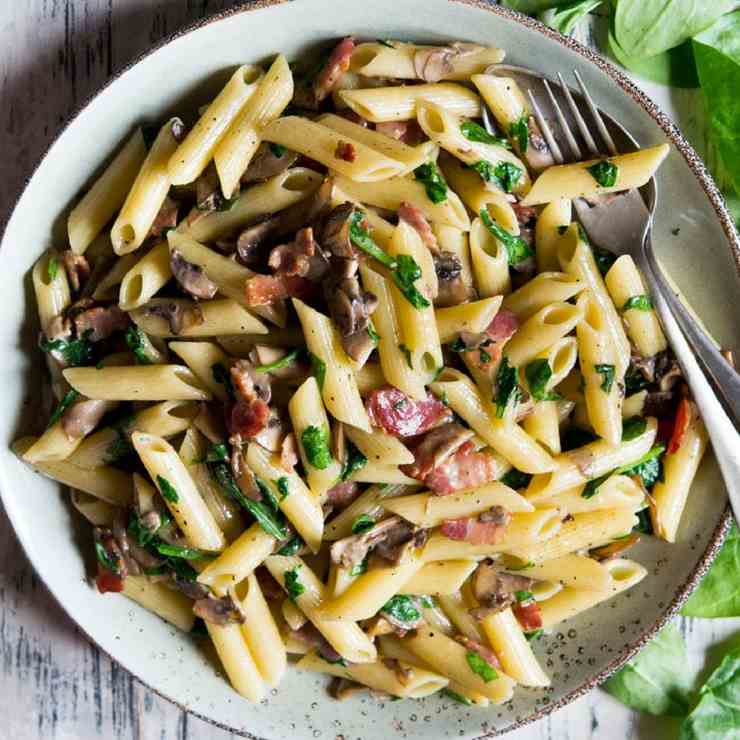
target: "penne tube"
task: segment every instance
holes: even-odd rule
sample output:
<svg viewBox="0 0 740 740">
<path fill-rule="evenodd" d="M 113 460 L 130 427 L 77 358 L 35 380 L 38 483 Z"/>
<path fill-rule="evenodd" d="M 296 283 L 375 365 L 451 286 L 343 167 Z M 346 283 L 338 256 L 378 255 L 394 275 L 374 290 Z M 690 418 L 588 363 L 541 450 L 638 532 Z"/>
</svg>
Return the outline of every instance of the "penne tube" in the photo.
<svg viewBox="0 0 740 740">
<path fill-rule="evenodd" d="M 481 630 L 479 621 L 473 618 L 470 613 L 470 608 L 460 592 L 453 594 L 440 594 L 435 597 L 446 615 L 453 624 L 458 633 L 481 644 L 485 644 L 486 639 Z"/>
<path fill-rule="evenodd" d="M 254 703 L 260 702 L 266 694 L 266 688 L 240 625 L 232 623 L 221 626 L 206 621 L 206 627 L 215 649 L 232 686 L 238 693 Z"/>
<path fill-rule="evenodd" d="M 572 203 L 570 199 L 558 197 L 544 207 L 538 216 L 535 227 L 535 245 L 537 268 L 539 272 L 554 271 L 560 270 L 560 266 L 557 254 L 561 231 L 572 223 Z"/>
<path fill-rule="evenodd" d="M 340 513 L 327 523 L 324 532 L 324 539 L 330 541 L 341 539 L 352 534 L 353 525 L 361 517 L 367 517 L 377 522 L 382 516 L 384 509 L 384 501 L 401 495 L 411 489 L 407 486 L 390 484 L 388 485 L 374 485 L 369 487 Z"/>
<path fill-rule="evenodd" d="M 435 309 L 435 316 L 440 340 L 442 344 L 450 343 L 463 332 L 480 333 L 484 332 L 494 319 L 501 305 L 502 299 L 501 295 L 481 300 L 449 307 Z"/>
<path fill-rule="evenodd" d="M 468 578 L 477 567 L 477 560 L 448 560 L 427 563 L 401 587 L 400 593 L 412 595 L 428 595 L 451 594 L 457 593 Z"/>
<path fill-rule="evenodd" d="M 71 301 L 71 295 L 66 270 L 60 265 L 58 256 L 50 252 L 46 252 L 35 264 L 32 273 L 32 279 L 40 325 L 43 332 L 46 332 L 51 321 L 62 313 L 69 305 Z"/>
<path fill-rule="evenodd" d="M 96 498 L 80 491 L 71 490 L 70 500 L 75 509 L 84 516 L 87 521 L 95 526 L 111 527 L 115 519 L 123 514 L 123 509 Z"/>
<path fill-rule="evenodd" d="M 345 427 L 345 433 L 347 437 L 367 459 L 371 463 L 378 465 L 396 466 L 414 463 L 414 455 L 398 438 L 388 434 L 379 428 L 373 428 L 369 433 L 354 427 Z"/>
<path fill-rule="evenodd" d="M 556 455 L 561 452 L 560 423 L 557 401 L 551 400 L 536 401 L 532 411 L 522 422 L 522 426 L 525 432 L 533 439 L 547 449 L 551 454 Z"/>
<path fill-rule="evenodd" d="M 123 278 L 137 263 L 142 258 L 142 254 L 136 252 L 132 252 L 115 258 L 114 262 L 107 272 L 103 275 L 93 291 L 92 296 L 95 300 L 114 300 L 120 295 L 120 284 Z M 107 238 L 110 242 L 109 234 Z"/>
<path fill-rule="evenodd" d="M 523 565 L 516 565 L 506 556 L 501 564 L 502 569 L 506 572 L 523 575 L 529 578 L 546 581 L 559 583 L 566 587 L 573 589 L 602 591 L 607 589 L 611 583 L 611 576 L 609 571 L 603 564 L 592 558 L 586 556 L 574 554 L 569 554 L 541 562 L 528 562 Z"/>
<path fill-rule="evenodd" d="M 162 241 L 154 246 L 147 254 L 140 259 L 126 272 L 121 281 L 119 292 L 119 307 L 126 312 L 144 305 L 172 278 L 169 248 L 166 241 Z"/>
<path fill-rule="evenodd" d="M 545 307 L 551 304 L 565 302 L 577 295 L 586 287 L 577 277 L 561 272 L 554 271 L 550 272 L 542 272 L 534 277 L 517 290 L 504 297 L 502 307 L 514 313 L 522 323 Z"/>
<path fill-rule="evenodd" d="M 626 475 L 612 475 L 599 486 L 596 494 L 588 498 L 582 496 L 585 485 L 580 485 L 557 494 L 551 497 L 537 500 L 537 508 L 557 507 L 563 515 L 595 511 L 600 509 L 627 508 L 637 511 L 645 507 L 647 500 L 642 486 Z"/>
<path fill-rule="evenodd" d="M 401 471 L 398 466 L 381 464 L 369 461 L 350 475 L 349 480 L 359 483 L 372 483 L 395 484 L 413 485 L 418 483 L 417 479 L 412 478 Z"/>
<path fill-rule="evenodd" d="M 511 278 L 509 270 L 509 259 L 507 250 L 504 245 L 489 232 L 480 218 L 475 218 L 472 223 L 470 234 L 470 247 L 472 268 L 476 287 L 479 294 L 484 297 L 489 297 L 507 294 L 511 291 Z"/>
<path fill-rule="evenodd" d="M 207 389 L 213 398 L 226 402 L 229 398 L 227 386 L 218 371 L 220 369 L 227 374 L 230 363 L 229 358 L 217 344 L 210 342 L 192 342 L 169 342 L 169 349 L 183 360 L 203 387 Z"/>
<path fill-rule="evenodd" d="M 154 581 L 145 576 L 128 575 L 123 581 L 123 595 L 184 632 L 190 632 L 195 622 L 195 615 L 192 609 L 192 601 L 180 592 L 167 587 L 164 583 Z"/>
</svg>

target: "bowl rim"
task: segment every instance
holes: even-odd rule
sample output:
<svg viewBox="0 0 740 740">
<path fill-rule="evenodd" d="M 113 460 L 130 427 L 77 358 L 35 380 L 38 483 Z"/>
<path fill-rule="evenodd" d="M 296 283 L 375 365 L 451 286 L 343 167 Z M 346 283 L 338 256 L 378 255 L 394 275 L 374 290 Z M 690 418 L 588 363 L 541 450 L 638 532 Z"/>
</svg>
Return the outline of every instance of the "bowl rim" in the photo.
<svg viewBox="0 0 740 740">
<path fill-rule="evenodd" d="M 682 156 L 694 176 L 701 186 L 722 226 L 739 275 L 740 271 L 740 239 L 721 193 L 706 166 L 675 123 L 633 82 L 617 67 L 596 51 L 528 16 L 488 0 L 445 0 L 449 2 L 477 8 L 515 22 L 556 42 L 574 52 L 600 69 L 643 109 L 661 129 Z M 554 702 L 549 702 L 533 713 L 516 720 L 503 729 L 496 729 L 477 736 L 472 740 L 482 740 L 503 735 L 540 720 L 587 694 L 619 669 L 638 652 L 674 617 L 712 564 L 731 526 L 732 514 L 728 504 L 713 531 L 710 539 L 696 566 L 676 591 L 660 617 L 598 673 Z M 1 248 L 23 194 L 58 140 L 88 106 L 121 77 L 142 61 L 176 40 L 209 25 L 240 14 L 286 4 L 292 0 L 244 0 L 240 4 L 196 20 L 165 36 L 145 51 L 135 56 L 109 77 L 104 83 L 77 105 L 61 125 L 26 177 L 22 188 L 15 198 L 0 240 Z M 185 705 L 148 682 L 105 650 L 88 631 L 82 628 L 38 571 L 18 530 L 11 508 L 5 505 L 6 493 L 0 486 L 0 499 L 25 556 L 48 593 L 86 639 L 111 660 L 122 667 L 145 687 L 184 711 L 221 729 L 251 740 L 266 740 L 246 730 L 233 727 Z"/>
</svg>

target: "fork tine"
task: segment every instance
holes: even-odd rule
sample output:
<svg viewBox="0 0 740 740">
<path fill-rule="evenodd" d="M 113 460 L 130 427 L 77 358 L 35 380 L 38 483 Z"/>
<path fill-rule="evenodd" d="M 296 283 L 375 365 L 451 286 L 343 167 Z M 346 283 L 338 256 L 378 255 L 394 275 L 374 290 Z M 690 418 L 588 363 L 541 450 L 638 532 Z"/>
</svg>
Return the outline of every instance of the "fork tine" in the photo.
<svg viewBox="0 0 740 740">
<path fill-rule="evenodd" d="M 559 164 L 566 162 L 564 158 L 558 144 L 553 135 L 549 125 L 543 115 L 531 90 L 528 88 L 527 92 L 533 115 L 549 147 L 555 161 Z"/>
<path fill-rule="evenodd" d="M 544 79 L 543 83 L 561 128 L 565 136 L 573 156 L 576 161 L 583 159 L 580 148 L 573 134 L 551 89 L 548 80 Z"/>
<path fill-rule="evenodd" d="M 576 121 L 576 123 L 583 138 L 586 143 L 587 147 L 594 156 L 598 156 L 599 153 L 594 140 L 577 106 L 569 88 L 566 84 L 561 73 L 558 72 L 557 76 L 563 93 L 569 106 L 570 110 Z"/>
<path fill-rule="evenodd" d="M 574 75 L 578 83 L 581 92 L 595 121 L 600 134 L 606 145 L 611 155 L 617 155 L 618 151 L 610 133 L 604 123 L 600 113 L 585 85 L 578 71 L 574 69 Z"/>
</svg>

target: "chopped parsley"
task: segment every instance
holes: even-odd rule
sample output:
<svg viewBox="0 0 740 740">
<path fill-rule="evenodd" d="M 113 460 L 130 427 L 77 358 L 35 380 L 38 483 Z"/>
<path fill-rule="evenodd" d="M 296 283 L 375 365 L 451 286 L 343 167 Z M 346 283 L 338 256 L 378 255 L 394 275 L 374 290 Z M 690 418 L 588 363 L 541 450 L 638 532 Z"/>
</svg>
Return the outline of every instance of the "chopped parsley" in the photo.
<svg viewBox="0 0 740 740">
<path fill-rule="evenodd" d="M 46 338 L 42 338 L 39 344 L 41 350 L 45 352 L 60 352 L 68 366 L 76 366 L 91 365 L 93 358 L 93 344 L 88 340 L 93 331 L 89 329 L 84 332 L 82 337 L 74 340 L 65 340 L 61 339 L 49 340 Z"/>
<path fill-rule="evenodd" d="M 448 186 L 440 170 L 434 162 L 430 162 L 421 165 L 414 170 L 415 179 L 423 184 L 428 198 L 435 204 L 441 203 L 447 200 Z"/>
<path fill-rule="evenodd" d="M 283 157 L 287 151 L 287 149 L 285 146 L 272 142 L 269 144 L 269 148 L 274 157 L 279 158 Z"/>
<path fill-rule="evenodd" d="M 455 701 L 470 707 L 474 703 L 470 699 L 446 687 L 447 688 L 442 689 L 441 694 Z"/>
<path fill-rule="evenodd" d="M 254 479 L 257 486 L 260 491 L 261 495 L 266 502 L 266 504 L 276 515 L 279 511 L 279 507 L 278 500 L 266 482 L 255 475 Z M 273 481 L 274 484 L 277 481 Z"/>
<path fill-rule="evenodd" d="M 552 376 L 552 371 L 547 359 L 541 358 L 533 361 L 526 366 L 525 371 L 525 375 L 530 392 L 534 399 L 540 401 L 553 401 L 562 398 L 559 394 L 547 391 L 547 384 Z"/>
<path fill-rule="evenodd" d="M 523 170 L 512 162 L 502 161 L 494 165 L 489 162 L 484 160 L 480 160 L 471 166 L 480 176 L 485 182 L 493 182 L 502 190 L 510 194 L 521 180 L 523 175 Z"/>
<path fill-rule="evenodd" d="M 179 497 L 175 488 L 167 479 L 160 475 L 157 474 L 156 481 L 161 494 L 166 500 L 173 503 L 178 503 Z"/>
<path fill-rule="evenodd" d="M 622 439 L 623 442 L 630 441 L 640 436 L 645 432 L 647 425 L 646 418 L 636 416 L 628 419 L 623 422 Z"/>
<path fill-rule="evenodd" d="M 519 489 L 524 488 L 529 485 L 532 475 L 520 471 L 514 468 L 513 468 L 505 474 L 500 480 L 500 482 L 514 489 Z"/>
<path fill-rule="evenodd" d="M 615 378 L 615 366 L 611 364 L 594 364 L 594 370 L 603 377 L 600 387 L 604 392 L 608 393 L 611 391 Z"/>
<path fill-rule="evenodd" d="M 138 364 L 147 365 L 153 364 L 153 360 L 147 352 L 147 336 L 139 326 L 133 324 L 126 330 L 125 339 L 127 345 L 134 355 Z"/>
<path fill-rule="evenodd" d="M 586 168 L 587 170 L 598 184 L 603 187 L 611 187 L 616 184 L 618 176 L 618 167 L 607 160 L 602 160 Z"/>
<path fill-rule="evenodd" d="M 399 622 L 410 625 L 416 624 L 422 617 L 421 613 L 411 598 L 406 595 L 398 594 L 394 596 L 382 607 L 380 611 L 386 613 Z"/>
<path fill-rule="evenodd" d="M 275 361 L 264 365 L 255 366 L 255 372 L 260 373 L 266 373 L 286 367 L 296 361 L 304 351 L 301 349 L 294 349 Z"/>
<path fill-rule="evenodd" d="M 277 552 L 278 555 L 287 556 L 295 556 L 301 550 L 305 543 L 300 536 L 296 535 L 283 545 Z"/>
<path fill-rule="evenodd" d="M 509 265 L 515 265 L 533 256 L 534 252 L 530 245 L 520 237 L 510 234 L 500 226 L 492 219 L 487 210 L 484 207 L 480 212 L 480 217 L 489 232 L 501 242 L 505 247 L 507 251 Z"/>
<path fill-rule="evenodd" d="M 290 493 L 289 480 L 286 476 L 283 476 L 273 481 L 273 483 L 276 487 L 280 496 L 281 501 L 285 499 Z"/>
<path fill-rule="evenodd" d="M 511 124 L 509 130 L 509 134 L 510 138 L 516 141 L 520 153 L 524 154 L 528 151 L 529 137 L 528 117 L 524 114 L 519 120 Z"/>
<path fill-rule="evenodd" d="M 506 139 L 501 137 L 497 137 L 491 134 L 482 126 L 472 121 L 463 121 L 460 126 L 460 130 L 464 137 L 470 141 L 500 146 L 510 149 L 510 145 Z"/>
<path fill-rule="evenodd" d="M 405 356 L 406 362 L 409 368 L 413 370 L 412 355 L 411 350 L 404 344 L 399 344 L 398 347 L 399 351 Z"/>
<path fill-rule="evenodd" d="M 229 456 L 227 447 L 223 442 L 211 445 L 206 453 L 205 460 L 206 463 L 222 462 L 227 461 Z"/>
<path fill-rule="evenodd" d="M 428 308 L 432 305 L 423 294 L 418 290 L 414 284 L 422 276 L 421 269 L 413 257 L 405 254 L 398 255 L 395 268 L 391 274 L 392 280 L 404 296 L 411 304 L 416 309 Z"/>
<path fill-rule="evenodd" d="M 50 417 L 47 428 L 52 426 L 59 421 L 66 411 L 80 395 L 80 393 L 74 389 L 70 389 L 63 397 Z"/>
<path fill-rule="evenodd" d="M 303 594 L 305 591 L 305 586 L 299 581 L 298 572 L 301 566 L 297 566 L 295 569 L 286 571 L 284 573 L 284 585 L 290 600 L 295 602 L 296 598 Z"/>
<path fill-rule="evenodd" d="M 503 418 L 505 412 L 507 407 L 510 402 L 516 403 L 520 399 L 521 393 L 518 384 L 517 369 L 509 364 L 508 357 L 504 356 L 498 370 L 496 382 L 497 387 L 496 404 L 496 418 Z"/>
<path fill-rule="evenodd" d="M 319 470 L 323 470 L 327 468 L 332 461 L 332 457 L 329 447 L 329 435 L 326 429 L 312 425 L 305 428 L 301 435 L 301 443 L 308 462 L 313 467 Z"/>
<path fill-rule="evenodd" d="M 475 651 L 470 650 L 466 652 L 466 660 L 472 672 L 478 675 L 486 683 L 487 683 L 497 678 L 497 671 Z"/>
<path fill-rule="evenodd" d="M 47 277 L 50 282 L 55 280 L 58 274 L 59 266 L 59 262 L 56 256 L 52 255 L 49 258 L 47 265 Z"/>
<path fill-rule="evenodd" d="M 225 389 L 229 397 L 234 398 L 235 396 L 235 392 L 230 372 L 222 363 L 218 362 L 211 365 L 211 370 L 214 381 L 224 386 Z"/>
<path fill-rule="evenodd" d="M 156 547 L 158 553 L 167 557 L 171 557 L 189 560 L 199 560 L 206 559 L 211 556 L 196 548 L 182 547 L 162 542 L 156 545 Z"/>
<path fill-rule="evenodd" d="M 320 358 L 313 353 L 309 353 L 309 357 L 310 361 L 312 374 L 316 379 L 320 390 L 323 390 L 326 373 L 326 363 Z"/>
<path fill-rule="evenodd" d="M 367 462 L 367 458 L 352 443 L 348 441 L 346 447 L 346 457 L 340 477 L 342 481 L 346 481 L 353 474 L 364 466 Z"/>
<path fill-rule="evenodd" d="M 643 294 L 641 295 L 632 296 L 623 304 L 622 310 L 626 311 L 631 309 L 643 311 L 649 311 L 654 307 L 651 298 L 647 295 Z"/>
<path fill-rule="evenodd" d="M 352 243 L 357 247 L 390 269 L 394 269 L 396 261 L 374 242 L 368 231 L 363 225 L 366 216 L 362 210 L 357 209 L 353 211 L 350 217 L 349 236 Z"/>
<path fill-rule="evenodd" d="M 354 520 L 351 528 L 352 534 L 360 534 L 372 529 L 375 525 L 375 520 L 366 514 L 362 514 Z"/>
</svg>

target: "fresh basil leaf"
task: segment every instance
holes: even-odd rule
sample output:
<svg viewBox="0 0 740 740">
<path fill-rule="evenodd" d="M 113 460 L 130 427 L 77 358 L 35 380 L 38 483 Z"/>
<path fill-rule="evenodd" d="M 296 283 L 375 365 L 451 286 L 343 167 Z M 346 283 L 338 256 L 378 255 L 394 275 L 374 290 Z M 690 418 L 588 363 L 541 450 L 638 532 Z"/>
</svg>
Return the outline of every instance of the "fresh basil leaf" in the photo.
<svg viewBox="0 0 740 740">
<path fill-rule="evenodd" d="M 623 668 L 607 680 L 602 687 L 620 701 L 629 707 L 656 715 L 669 715 L 680 716 L 686 713 L 691 680 L 685 644 L 682 636 L 675 624 L 669 624 L 634 658 Z"/>
<path fill-rule="evenodd" d="M 126 330 L 125 339 L 127 345 L 134 355 L 138 363 L 144 365 L 153 364 L 153 360 L 147 352 L 148 341 L 146 336 L 142 329 L 135 324 L 133 324 Z"/>
<path fill-rule="evenodd" d="M 414 284 L 422 276 L 421 269 L 412 256 L 404 254 L 400 254 L 397 258 L 395 269 L 391 273 L 392 280 L 404 296 L 411 304 L 415 309 L 429 308 L 431 304 L 422 293 L 418 290 Z"/>
<path fill-rule="evenodd" d="M 295 602 L 296 598 L 303 594 L 305 591 L 305 586 L 300 582 L 297 571 L 302 567 L 298 566 L 292 570 L 285 571 L 283 576 L 285 588 L 291 601 Z"/>
<path fill-rule="evenodd" d="M 529 143 L 529 129 L 528 116 L 524 114 L 520 119 L 514 122 L 510 125 L 509 134 L 510 137 L 517 142 L 517 146 L 520 154 L 524 155 L 527 152 Z"/>
<path fill-rule="evenodd" d="M 60 352 L 63 357 L 66 364 L 71 367 L 88 365 L 92 364 L 94 349 L 93 344 L 89 340 L 93 330 L 88 330 L 84 332 L 82 337 L 74 340 L 65 340 L 61 339 L 49 340 L 45 337 L 38 343 L 41 350 L 48 353 L 54 351 Z"/>
<path fill-rule="evenodd" d="M 487 130 L 482 126 L 472 121 L 468 120 L 461 123 L 460 128 L 461 133 L 470 141 L 500 146 L 510 149 L 509 143 L 507 139 L 489 134 Z"/>
<path fill-rule="evenodd" d="M 618 177 L 618 167 L 612 163 L 606 160 L 601 160 L 586 168 L 596 182 L 602 187 L 611 187 L 616 184 Z"/>
<path fill-rule="evenodd" d="M 466 651 L 466 660 L 472 672 L 478 675 L 486 683 L 496 679 L 498 675 L 495 669 L 476 652 L 472 651 Z"/>
<path fill-rule="evenodd" d="M 399 622 L 410 625 L 417 623 L 421 618 L 421 613 L 410 596 L 398 594 L 390 599 L 381 609 L 381 613 L 385 613 L 389 615 Z"/>
<path fill-rule="evenodd" d="M 552 372 L 548 360 L 541 358 L 533 361 L 525 367 L 525 375 L 530 393 L 535 400 L 544 401 L 549 401 L 558 400 L 562 397 L 559 394 L 547 391 L 546 386 L 552 376 Z"/>
<path fill-rule="evenodd" d="M 642 435 L 645 431 L 647 427 L 647 421 L 645 418 L 636 416 L 625 420 L 623 423 L 622 434 L 622 441 L 625 442 L 630 441 Z"/>
<path fill-rule="evenodd" d="M 160 475 L 157 475 L 156 482 L 162 496 L 169 502 L 176 503 L 179 501 L 179 497 L 175 488 L 167 479 Z"/>
<path fill-rule="evenodd" d="M 543 23 L 565 35 L 569 35 L 575 28 L 579 21 L 592 11 L 600 6 L 604 0 L 574 0 L 576 1 L 554 8 L 548 9 L 539 13 L 538 17 Z"/>
<path fill-rule="evenodd" d="M 662 476 L 662 469 L 661 456 L 665 451 L 665 445 L 659 444 L 654 446 L 651 450 L 635 462 L 621 467 L 616 470 L 616 474 L 623 474 L 629 476 L 638 475 L 642 480 L 643 484 L 647 489 L 651 489 Z"/>
<path fill-rule="evenodd" d="M 66 411 L 80 395 L 80 393 L 74 389 L 70 389 L 63 397 L 50 417 L 47 427 L 48 428 L 57 423 L 62 417 Z"/>
<path fill-rule="evenodd" d="M 622 307 L 622 311 L 632 310 L 649 311 L 653 309 L 652 299 L 647 295 L 641 295 L 631 296 Z"/>
<path fill-rule="evenodd" d="M 342 472 L 340 477 L 342 481 L 346 481 L 355 472 L 363 467 L 367 463 L 367 459 L 349 440 L 346 445 L 346 459 L 343 466 Z"/>
<path fill-rule="evenodd" d="M 332 461 L 332 457 L 329 446 L 329 435 L 327 430 L 310 424 L 301 435 L 301 441 L 308 463 L 313 467 L 319 470 L 323 470 L 327 468 Z"/>
<path fill-rule="evenodd" d="M 280 158 L 284 156 L 288 149 L 284 146 L 276 143 L 270 142 L 269 144 L 269 148 L 271 152 L 276 158 Z"/>
<path fill-rule="evenodd" d="M 311 371 L 317 381 L 320 390 L 323 390 L 326 372 L 326 363 L 320 358 L 313 353 L 309 353 L 309 357 L 311 366 Z"/>
<path fill-rule="evenodd" d="M 505 6 L 524 14 L 534 15 L 550 8 L 568 4 L 571 0 L 501 0 L 501 5 Z"/>
<path fill-rule="evenodd" d="M 680 613 L 684 616 L 708 618 L 740 617 L 740 531 L 733 521 L 724 543 L 707 573 L 684 605 Z"/>
<path fill-rule="evenodd" d="M 376 244 L 371 237 L 369 232 L 363 225 L 365 221 L 365 214 L 361 209 L 355 209 L 350 216 L 349 236 L 352 243 L 367 254 L 380 262 L 385 266 L 391 269 L 395 268 L 395 260 Z"/>
<path fill-rule="evenodd" d="M 510 234 L 495 222 L 489 214 L 486 208 L 482 208 L 479 214 L 482 221 L 490 233 L 500 241 L 505 247 L 507 251 L 509 265 L 515 265 L 533 256 L 534 252 L 531 246 L 525 241 L 521 237 Z"/>
<path fill-rule="evenodd" d="M 366 514 L 360 514 L 354 521 L 351 528 L 352 534 L 360 534 L 367 531 L 375 526 L 375 522 L 373 518 Z"/>
<path fill-rule="evenodd" d="M 447 199 L 448 186 L 440 170 L 434 162 L 430 162 L 421 165 L 414 170 L 415 179 L 423 184 L 428 198 L 435 204 L 445 202 Z"/>
<path fill-rule="evenodd" d="M 514 468 L 513 468 L 505 474 L 500 480 L 500 482 L 514 489 L 520 489 L 528 486 L 532 476 L 531 475 L 520 471 Z"/>
<path fill-rule="evenodd" d="M 496 382 L 497 387 L 496 402 L 496 418 L 503 418 L 504 414 L 509 403 L 516 403 L 521 397 L 521 392 L 518 383 L 518 376 L 516 368 L 510 365 L 506 356 L 504 356 L 498 370 Z"/>
<path fill-rule="evenodd" d="M 595 371 L 602 376 L 602 381 L 600 387 L 604 392 L 609 393 L 613 385 L 615 378 L 615 366 L 610 364 L 595 364 L 594 367 Z"/>
<path fill-rule="evenodd" d="M 255 366 L 255 372 L 260 373 L 266 373 L 286 367 L 296 361 L 303 353 L 303 349 L 294 349 L 287 353 L 282 357 L 275 361 L 264 365 Z"/>
</svg>

